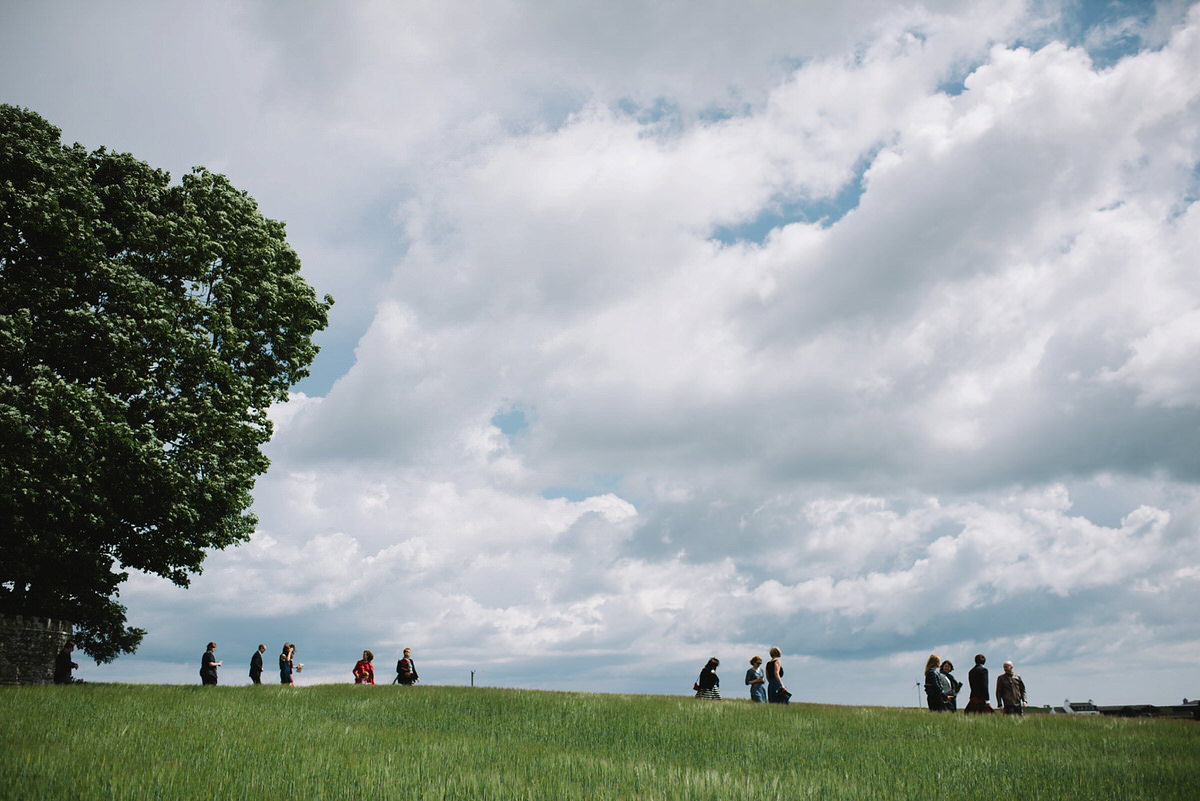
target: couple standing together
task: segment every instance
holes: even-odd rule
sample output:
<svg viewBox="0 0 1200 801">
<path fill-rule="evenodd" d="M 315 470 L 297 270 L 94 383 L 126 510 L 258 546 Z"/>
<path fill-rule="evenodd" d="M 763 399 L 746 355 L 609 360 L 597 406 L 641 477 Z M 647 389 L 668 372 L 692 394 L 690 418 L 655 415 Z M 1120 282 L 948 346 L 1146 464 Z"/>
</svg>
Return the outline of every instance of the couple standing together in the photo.
<svg viewBox="0 0 1200 801">
<path fill-rule="evenodd" d="M 294 685 L 293 672 L 297 673 L 302 671 L 304 665 L 295 663 L 295 645 L 289 642 L 284 642 L 279 659 L 280 684 L 290 686 Z M 252 655 L 250 665 L 249 676 L 254 684 L 262 684 L 261 678 L 264 671 L 263 656 L 267 650 L 265 644 L 260 644 L 257 649 Z M 210 651 L 213 644 L 210 643 Z"/>
<path fill-rule="evenodd" d="M 750 686 L 750 697 L 753 702 L 788 703 L 791 695 L 783 683 L 784 671 L 781 660 L 781 650 L 777 647 L 772 647 L 769 652 L 771 659 L 764 667 L 761 657 L 756 655 L 750 659 L 751 668 L 746 672 L 745 683 Z"/>
</svg>

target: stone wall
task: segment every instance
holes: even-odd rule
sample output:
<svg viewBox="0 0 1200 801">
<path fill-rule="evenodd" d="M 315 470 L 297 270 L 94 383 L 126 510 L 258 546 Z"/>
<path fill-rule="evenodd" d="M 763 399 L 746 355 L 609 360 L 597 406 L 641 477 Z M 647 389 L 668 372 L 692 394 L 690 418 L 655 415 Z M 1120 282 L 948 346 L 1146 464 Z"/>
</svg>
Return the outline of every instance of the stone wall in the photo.
<svg viewBox="0 0 1200 801">
<path fill-rule="evenodd" d="M 65 621 L 37 617 L 0 615 L 0 684 L 4 685 L 52 683 L 54 659 L 63 646 L 72 636 L 72 624 Z"/>
</svg>

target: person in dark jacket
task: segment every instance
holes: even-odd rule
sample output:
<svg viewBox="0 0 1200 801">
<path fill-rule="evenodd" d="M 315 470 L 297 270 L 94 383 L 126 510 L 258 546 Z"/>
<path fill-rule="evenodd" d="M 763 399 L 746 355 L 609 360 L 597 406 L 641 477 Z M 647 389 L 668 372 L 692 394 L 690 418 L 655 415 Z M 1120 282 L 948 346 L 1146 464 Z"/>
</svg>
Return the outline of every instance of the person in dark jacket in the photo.
<svg viewBox="0 0 1200 801">
<path fill-rule="evenodd" d="M 218 682 L 217 668 L 224 663 L 217 660 L 214 653 L 216 646 L 216 642 L 209 642 L 205 653 L 203 654 L 201 663 L 200 674 L 203 684 L 215 686 Z"/>
<path fill-rule="evenodd" d="M 940 673 L 939 668 L 941 661 L 939 655 L 931 654 L 927 661 L 924 679 L 924 688 L 927 698 L 928 707 L 930 711 L 945 711 L 949 709 L 945 691 L 946 681 Z"/>
<path fill-rule="evenodd" d="M 716 700 L 720 700 L 719 679 L 715 671 L 719 664 L 719 660 L 715 657 L 711 657 L 708 661 L 699 676 L 696 686 L 696 698 L 702 698 Z"/>
<path fill-rule="evenodd" d="M 407 686 L 419 682 L 419 676 L 415 667 L 415 663 L 412 658 L 411 648 L 406 647 L 403 651 L 403 658 L 397 662 L 397 676 L 392 682 Z"/>
<path fill-rule="evenodd" d="M 983 654 L 976 654 L 975 659 L 975 664 L 968 673 L 968 682 L 970 690 L 970 697 L 964 711 L 968 713 L 990 713 L 994 711 L 990 705 L 989 672 L 985 665 L 986 659 Z"/>
<path fill-rule="evenodd" d="M 261 684 L 261 676 L 263 672 L 263 655 L 266 650 L 265 644 L 260 644 L 256 652 L 252 655 L 249 672 L 249 676 L 254 684 Z"/>
<path fill-rule="evenodd" d="M 55 658 L 54 678 L 53 679 L 55 684 L 71 684 L 76 682 L 72 675 L 72 669 L 78 669 L 79 665 L 72 661 L 71 657 L 76 643 L 69 639 Z"/>
</svg>

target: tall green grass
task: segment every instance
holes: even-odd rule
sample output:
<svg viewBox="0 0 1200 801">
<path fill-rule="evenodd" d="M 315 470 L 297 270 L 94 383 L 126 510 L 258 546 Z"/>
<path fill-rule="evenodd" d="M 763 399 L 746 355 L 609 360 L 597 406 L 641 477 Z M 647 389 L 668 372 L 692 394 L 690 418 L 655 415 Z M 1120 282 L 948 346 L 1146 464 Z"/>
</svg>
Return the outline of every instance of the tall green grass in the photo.
<svg viewBox="0 0 1200 801">
<path fill-rule="evenodd" d="M 450 687 L 324 686 L 290 689 L 272 686 L 216 688 L 132 685 L 87 685 L 0 689 L 0 799 L 42 799 L 437 799 L 880 799 L 1194 799 L 1200 786 L 1200 727 L 1190 722 L 1037 715 L 1022 719 L 931 714 L 921 710 L 794 705 L 783 707 L 676 697 L 614 696 Z"/>
</svg>

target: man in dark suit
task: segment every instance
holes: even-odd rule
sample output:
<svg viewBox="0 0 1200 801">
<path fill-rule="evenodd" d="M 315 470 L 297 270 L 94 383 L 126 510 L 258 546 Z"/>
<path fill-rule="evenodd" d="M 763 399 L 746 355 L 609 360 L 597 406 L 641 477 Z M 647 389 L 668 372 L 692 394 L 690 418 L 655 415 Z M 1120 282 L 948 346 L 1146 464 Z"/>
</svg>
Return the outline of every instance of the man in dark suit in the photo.
<svg viewBox="0 0 1200 801">
<path fill-rule="evenodd" d="M 975 666 L 969 671 L 968 675 L 970 690 L 970 699 L 964 711 L 975 713 L 987 713 L 993 711 L 989 702 L 990 698 L 989 685 L 989 672 L 985 665 L 986 659 L 983 654 L 976 654 L 975 659 Z"/>
<path fill-rule="evenodd" d="M 265 644 L 260 644 L 257 650 L 252 656 L 250 666 L 249 675 L 254 684 L 261 684 L 261 676 L 263 672 L 263 655 L 266 650 Z"/>
</svg>

